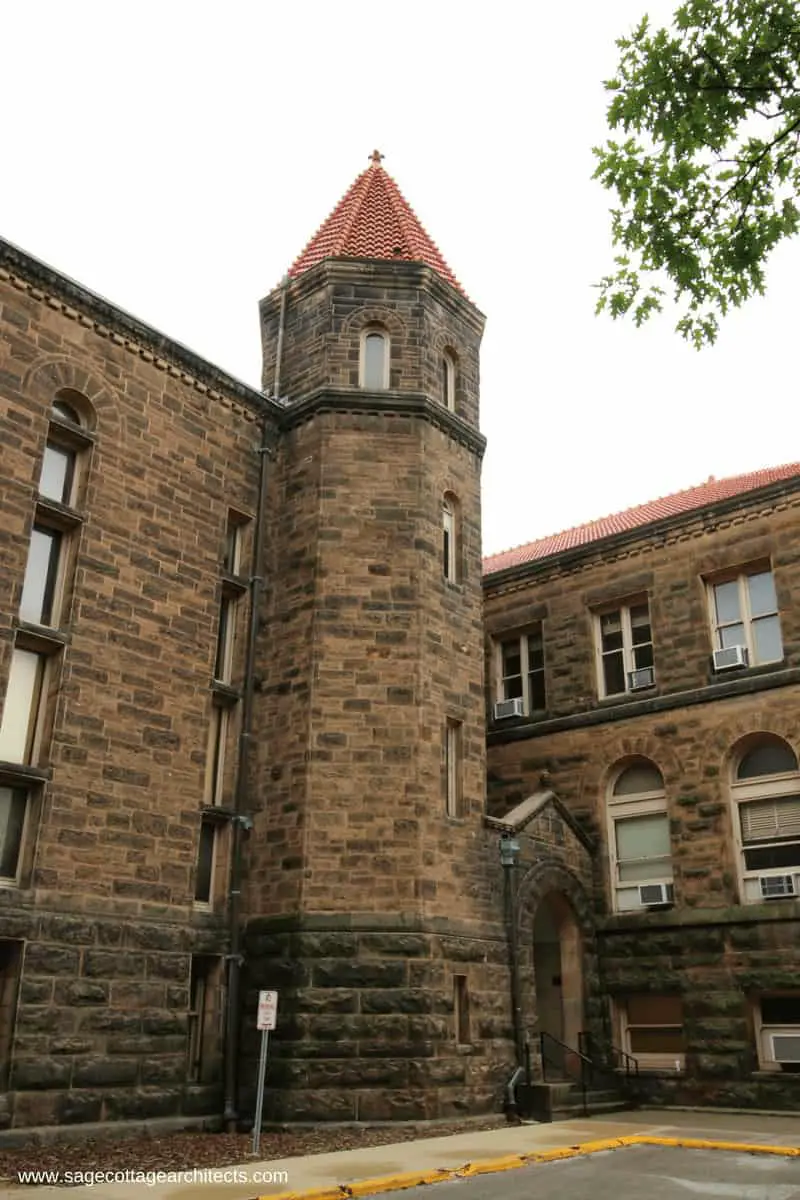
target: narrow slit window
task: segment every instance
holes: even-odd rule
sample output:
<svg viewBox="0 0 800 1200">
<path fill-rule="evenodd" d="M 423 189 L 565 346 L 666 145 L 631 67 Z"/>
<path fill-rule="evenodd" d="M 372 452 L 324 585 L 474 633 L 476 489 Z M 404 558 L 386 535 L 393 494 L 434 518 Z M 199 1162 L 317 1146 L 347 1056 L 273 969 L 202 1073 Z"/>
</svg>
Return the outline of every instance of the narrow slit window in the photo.
<svg viewBox="0 0 800 1200">
<path fill-rule="evenodd" d="M 214 668 L 214 678 L 220 682 L 230 683 L 232 675 L 233 645 L 235 626 L 236 602 L 231 596 L 223 596 L 220 606 L 217 641 Z"/>
<path fill-rule="evenodd" d="M 445 500 L 442 509 L 442 569 L 445 580 L 452 583 L 457 582 L 457 566 L 458 562 L 457 547 L 457 522 L 455 506 L 451 500 Z"/>
<path fill-rule="evenodd" d="M 448 719 L 445 729 L 445 775 L 446 797 L 446 813 L 448 817 L 458 817 L 462 815 L 462 723 Z"/>
<path fill-rule="evenodd" d="M 455 363 L 452 355 L 446 352 L 442 357 L 441 366 L 441 372 L 442 402 L 447 409 L 454 412 L 455 410 Z"/>
<path fill-rule="evenodd" d="M 212 718 L 209 733 L 209 739 L 206 782 L 206 803 L 210 805 L 221 805 L 223 797 L 225 757 L 225 746 L 228 724 L 228 710 L 214 704 L 212 708 Z"/>
<path fill-rule="evenodd" d="M 456 1043 L 460 1045 L 470 1045 L 470 1003 L 467 977 L 461 973 L 453 976 L 454 992 L 453 1000 L 454 1008 L 454 1015 L 455 1037 Z"/>
<path fill-rule="evenodd" d="M 204 818 L 201 822 L 195 885 L 195 902 L 199 904 L 210 904 L 212 900 L 217 827 L 216 823 Z"/>
</svg>

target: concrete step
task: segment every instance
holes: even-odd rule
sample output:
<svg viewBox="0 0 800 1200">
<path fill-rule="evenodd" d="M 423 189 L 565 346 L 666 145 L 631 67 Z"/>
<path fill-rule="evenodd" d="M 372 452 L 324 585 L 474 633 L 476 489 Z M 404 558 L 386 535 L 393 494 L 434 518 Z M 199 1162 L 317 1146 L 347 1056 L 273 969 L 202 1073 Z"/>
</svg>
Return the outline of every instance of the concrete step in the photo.
<svg viewBox="0 0 800 1200">
<path fill-rule="evenodd" d="M 630 1111 L 632 1106 L 629 1102 L 621 1100 L 598 1103 L 591 1103 L 587 1101 L 586 1112 L 592 1115 Z M 572 1120 L 584 1115 L 583 1103 L 566 1106 L 560 1105 L 552 1109 L 552 1120 Z"/>
</svg>

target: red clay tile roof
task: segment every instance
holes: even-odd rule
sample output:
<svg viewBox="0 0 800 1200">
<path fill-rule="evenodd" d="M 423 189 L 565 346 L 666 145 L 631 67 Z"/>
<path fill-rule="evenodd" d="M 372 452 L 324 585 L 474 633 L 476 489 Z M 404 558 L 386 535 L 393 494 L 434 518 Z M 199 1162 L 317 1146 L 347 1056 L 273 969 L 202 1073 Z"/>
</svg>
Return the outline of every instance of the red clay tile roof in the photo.
<svg viewBox="0 0 800 1200">
<path fill-rule="evenodd" d="M 800 462 L 785 465 L 718 480 L 711 478 L 705 483 L 544 538 L 483 558 L 483 574 L 489 575 L 505 569 L 530 563 L 627 531 L 642 527 L 660 520 L 685 513 L 800 475 Z"/>
<path fill-rule="evenodd" d="M 381 166 L 379 153 L 375 151 L 371 157 L 370 166 L 359 175 L 349 190 L 311 240 L 287 273 L 292 277 L 297 277 L 326 258 L 350 257 L 424 262 L 463 294 L 463 289 L 403 196 L 394 180 Z"/>
</svg>

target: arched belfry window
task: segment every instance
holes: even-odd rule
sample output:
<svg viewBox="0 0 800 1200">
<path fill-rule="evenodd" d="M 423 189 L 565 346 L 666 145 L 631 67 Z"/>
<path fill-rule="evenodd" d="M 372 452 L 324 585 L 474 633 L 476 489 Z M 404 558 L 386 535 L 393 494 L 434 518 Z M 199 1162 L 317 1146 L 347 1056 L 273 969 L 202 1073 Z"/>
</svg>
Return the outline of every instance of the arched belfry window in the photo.
<svg viewBox="0 0 800 1200">
<path fill-rule="evenodd" d="M 389 368 L 390 346 L 389 336 L 383 328 L 373 326 L 364 331 L 361 341 L 361 387 L 370 390 L 383 390 L 389 387 Z"/>
<path fill-rule="evenodd" d="M 442 402 L 447 409 L 454 412 L 455 410 L 456 368 L 455 359 L 450 351 L 445 351 L 441 360 L 441 394 Z"/>
<path fill-rule="evenodd" d="M 759 903 L 765 900 L 800 897 L 800 774 L 797 757 L 789 744 L 772 734 L 763 734 L 748 739 L 734 756 L 731 789 L 734 807 L 733 822 L 739 853 L 742 901 Z"/>
<path fill-rule="evenodd" d="M 618 912 L 671 903 L 673 898 L 670 831 L 664 780 L 657 766 L 648 759 L 638 758 L 630 761 L 613 776 L 607 802 L 609 852 L 614 906 Z"/>
</svg>

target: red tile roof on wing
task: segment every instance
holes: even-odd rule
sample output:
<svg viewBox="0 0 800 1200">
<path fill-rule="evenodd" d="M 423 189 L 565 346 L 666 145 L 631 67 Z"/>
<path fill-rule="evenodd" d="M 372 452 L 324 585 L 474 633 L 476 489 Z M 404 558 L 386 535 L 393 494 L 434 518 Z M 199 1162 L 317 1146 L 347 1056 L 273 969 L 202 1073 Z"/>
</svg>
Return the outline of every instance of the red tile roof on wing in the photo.
<svg viewBox="0 0 800 1200">
<path fill-rule="evenodd" d="M 671 517 L 676 516 L 800 475 L 800 462 L 785 465 L 718 480 L 711 478 L 705 483 L 544 538 L 486 557 L 483 561 L 483 574 L 488 575 L 510 568 L 530 563 Z"/>
<path fill-rule="evenodd" d="M 382 155 L 374 151 L 368 168 L 359 175 L 349 190 L 311 240 L 287 273 L 295 278 L 327 258 L 350 257 L 387 260 L 419 261 L 428 265 L 463 294 L 463 289 L 392 178 L 381 165 Z"/>
</svg>

